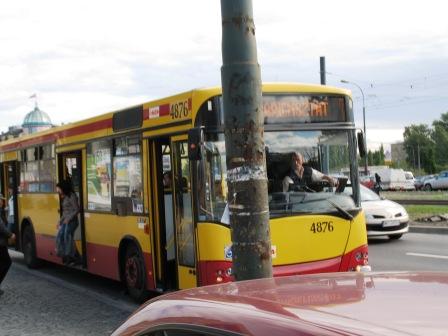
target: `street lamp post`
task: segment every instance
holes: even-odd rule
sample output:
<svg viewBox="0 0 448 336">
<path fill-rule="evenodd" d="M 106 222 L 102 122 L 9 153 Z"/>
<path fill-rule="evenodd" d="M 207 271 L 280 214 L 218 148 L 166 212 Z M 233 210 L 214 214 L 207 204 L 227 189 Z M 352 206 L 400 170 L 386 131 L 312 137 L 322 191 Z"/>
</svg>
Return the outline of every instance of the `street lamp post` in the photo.
<svg viewBox="0 0 448 336">
<path fill-rule="evenodd" d="M 367 141 L 366 130 L 365 111 L 365 98 L 364 93 L 361 87 L 356 83 L 349 81 L 345 80 L 341 80 L 342 83 L 355 85 L 361 92 L 362 96 L 363 108 L 363 128 L 365 140 L 366 148 L 367 150 Z M 368 156 L 366 152 L 365 159 L 365 165 L 364 169 L 365 171 L 365 175 L 369 174 L 368 173 Z"/>
</svg>

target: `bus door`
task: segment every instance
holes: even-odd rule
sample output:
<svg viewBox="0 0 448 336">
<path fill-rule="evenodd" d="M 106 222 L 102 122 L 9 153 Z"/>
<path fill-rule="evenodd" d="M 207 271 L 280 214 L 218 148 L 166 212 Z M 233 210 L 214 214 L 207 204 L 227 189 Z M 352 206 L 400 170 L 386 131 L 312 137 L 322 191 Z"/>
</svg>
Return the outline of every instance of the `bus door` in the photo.
<svg viewBox="0 0 448 336">
<path fill-rule="evenodd" d="M 4 187 L 2 192 L 6 199 L 6 205 L 8 208 L 6 214 L 8 221 L 8 227 L 12 226 L 12 230 L 16 235 L 16 237 L 20 237 L 19 233 L 18 220 L 18 211 L 17 196 L 18 188 L 17 161 L 10 161 L 4 163 L 3 168 L 3 175 L 4 179 L 2 184 Z M 16 248 L 19 248 L 19 239 L 16 239 Z"/>
<path fill-rule="evenodd" d="M 195 230 L 194 226 L 192 206 L 191 169 L 188 154 L 188 144 L 186 136 L 178 136 L 171 138 L 173 169 L 172 173 L 173 177 L 174 213 L 175 235 L 177 252 L 177 261 L 178 283 L 180 289 L 195 287 L 197 286 Z"/>
<path fill-rule="evenodd" d="M 79 223 L 78 227 L 75 232 L 74 237 L 77 251 L 81 257 L 83 269 L 87 267 L 86 247 L 85 228 L 83 205 L 83 187 L 82 164 L 82 152 L 81 150 L 72 152 L 59 154 L 58 163 L 59 161 L 59 180 L 66 180 L 70 182 L 78 198 L 80 210 L 78 217 Z"/>
<path fill-rule="evenodd" d="M 154 187 L 151 189 L 153 193 L 152 201 L 153 211 L 153 234 L 155 238 L 153 243 L 154 249 L 154 259 L 157 287 L 161 287 L 163 290 L 178 289 L 176 253 L 176 241 L 174 231 L 174 210 L 172 176 L 172 171 L 171 148 L 170 139 L 167 137 L 156 139 L 150 147 L 151 151 L 149 157 L 152 159 L 150 163 L 153 174 Z"/>
</svg>

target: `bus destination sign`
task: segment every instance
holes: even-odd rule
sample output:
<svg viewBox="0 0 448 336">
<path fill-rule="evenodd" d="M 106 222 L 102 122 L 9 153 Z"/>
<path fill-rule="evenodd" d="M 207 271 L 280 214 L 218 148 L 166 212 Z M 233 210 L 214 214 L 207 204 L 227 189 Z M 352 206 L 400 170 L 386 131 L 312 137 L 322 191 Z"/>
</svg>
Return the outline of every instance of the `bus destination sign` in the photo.
<svg viewBox="0 0 448 336">
<path fill-rule="evenodd" d="M 345 102 L 344 97 L 332 96 L 310 95 L 263 95 L 263 109 L 265 124 L 303 123 L 334 122 L 342 122 L 347 121 L 345 107 Z"/>
</svg>

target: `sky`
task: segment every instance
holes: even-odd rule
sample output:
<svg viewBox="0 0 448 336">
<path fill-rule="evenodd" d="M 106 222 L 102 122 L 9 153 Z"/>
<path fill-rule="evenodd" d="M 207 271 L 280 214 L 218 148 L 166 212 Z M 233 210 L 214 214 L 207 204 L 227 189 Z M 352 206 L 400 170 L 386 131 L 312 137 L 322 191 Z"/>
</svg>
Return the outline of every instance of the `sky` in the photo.
<svg viewBox="0 0 448 336">
<path fill-rule="evenodd" d="M 221 51 L 221 10 L 219 0 L 105 1 L 14 0 L 0 2 L 0 131 L 6 131 L 8 126 L 21 124 L 25 115 L 34 108 L 35 100 L 28 97 L 36 93 L 39 108 L 48 113 L 54 124 L 68 123 L 195 88 L 220 85 Z M 354 101 L 355 122 L 358 128 L 363 127 L 361 90 L 355 85 L 341 83 L 342 79 L 356 83 L 364 94 L 368 147 L 373 149 L 402 140 L 403 128 L 411 124 L 430 124 L 448 110 L 448 26 L 444 1 L 431 0 L 423 1 L 381 0 L 371 1 L 349 0 L 343 1 L 253 0 L 258 57 L 263 81 L 276 81 L 320 83 L 319 56 L 326 56 L 327 85 L 352 89 Z"/>
</svg>

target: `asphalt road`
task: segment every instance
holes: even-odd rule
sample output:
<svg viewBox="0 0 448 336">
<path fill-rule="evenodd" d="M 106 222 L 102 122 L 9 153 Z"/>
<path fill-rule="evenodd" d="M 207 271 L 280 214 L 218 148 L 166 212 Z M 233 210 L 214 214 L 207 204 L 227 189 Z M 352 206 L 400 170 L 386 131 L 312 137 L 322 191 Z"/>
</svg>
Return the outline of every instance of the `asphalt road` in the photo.
<svg viewBox="0 0 448 336">
<path fill-rule="evenodd" d="M 404 235 L 400 240 L 390 240 L 386 237 L 381 237 L 369 239 L 369 261 L 373 271 L 448 271 L 448 235 L 435 234 L 409 233 Z"/>
</svg>

